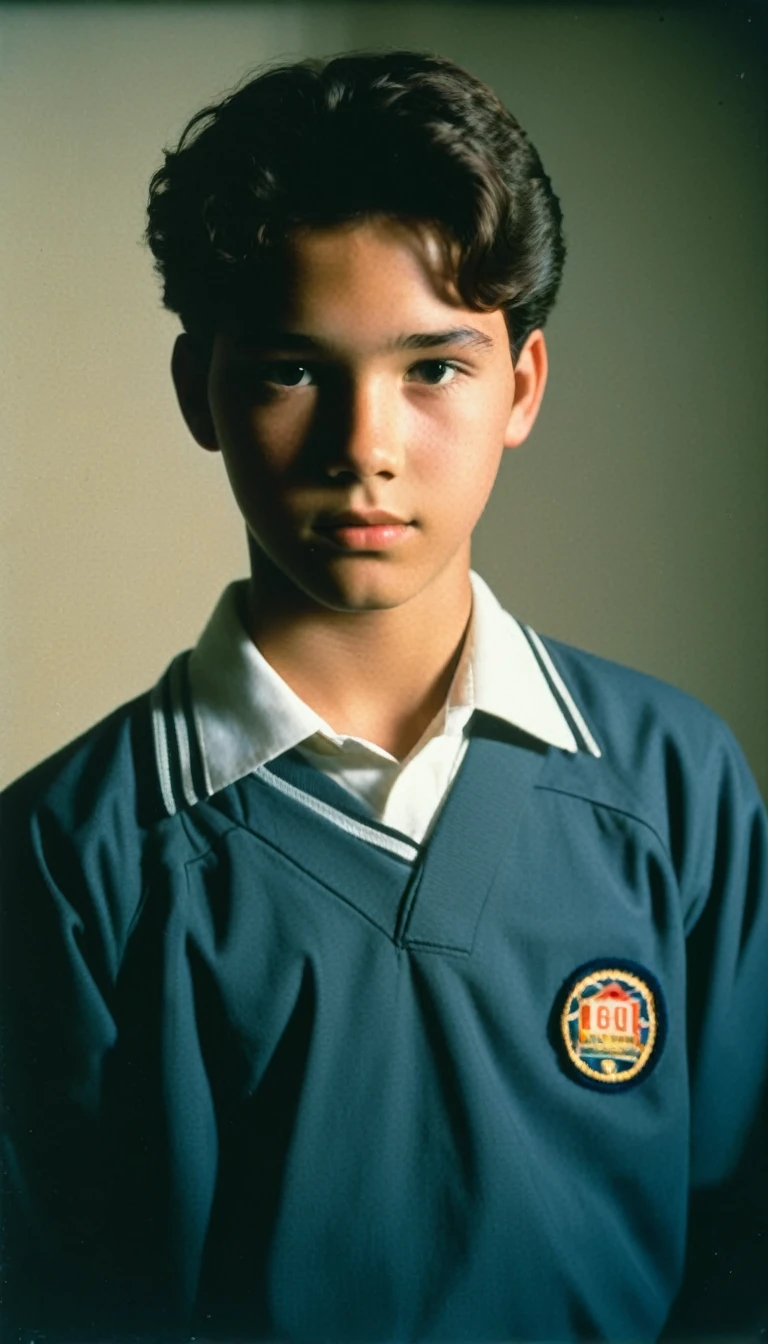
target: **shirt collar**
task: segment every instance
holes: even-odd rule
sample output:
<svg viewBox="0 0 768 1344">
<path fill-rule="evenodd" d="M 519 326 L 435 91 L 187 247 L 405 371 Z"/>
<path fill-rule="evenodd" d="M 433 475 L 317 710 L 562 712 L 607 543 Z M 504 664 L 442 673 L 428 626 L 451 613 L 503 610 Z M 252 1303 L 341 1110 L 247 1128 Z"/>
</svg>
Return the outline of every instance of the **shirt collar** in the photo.
<svg viewBox="0 0 768 1344">
<path fill-rule="evenodd" d="M 238 609 L 248 581 L 239 580 L 226 587 L 189 659 L 189 671 L 194 713 L 201 745 L 207 786 L 213 794 L 316 734 L 337 743 L 343 741 L 326 721 L 301 699 L 266 660 L 245 631 Z M 494 715 L 551 746 L 575 753 L 580 747 L 530 640 L 519 623 L 503 609 L 485 581 L 471 570 L 472 612 L 467 638 L 445 705 L 445 731 L 460 731 L 475 709 Z"/>
</svg>

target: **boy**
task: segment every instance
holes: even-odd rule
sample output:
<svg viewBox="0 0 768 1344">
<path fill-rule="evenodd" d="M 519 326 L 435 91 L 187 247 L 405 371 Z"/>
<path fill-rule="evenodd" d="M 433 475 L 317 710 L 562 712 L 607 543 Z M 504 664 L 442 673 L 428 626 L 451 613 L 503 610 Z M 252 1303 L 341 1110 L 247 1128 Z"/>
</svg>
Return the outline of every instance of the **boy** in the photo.
<svg viewBox="0 0 768 1344">
<path fill-rule="evenodd" d="M 672 1318 L 678 1329 L 757 1329 L 762 1202 L 758 1111 L 766 1077 L 768 939 L 765 816 L 738 747 L 715 715 L 666 685 L 534 634 L 503 611 L 470 564 L 470 540 L 505 449 L 522 444 L 536 419 L 548 372 L 543 326 L 556 295 L 564 257 L 559 205 L 530 141 L 487 87 L 443 58 L 406 52 L 351 56 L 272 69 L 194 119 L 151 183 L 148 234 L 170 307 L 183 321 L 171 366 L 182 412 L 199 445 L 221 453 L 248 532 L 251 580 L 227 587 L 196 648 L 179 655 L 155 686 L 19 781 L 5 794 L 3 1041 L 7 1319 L 21 1338 L 375 1340 L 654 1339 L 663 1329 L 682 1283 L 687 1242 L 690 1277 Z"/>
</svg>

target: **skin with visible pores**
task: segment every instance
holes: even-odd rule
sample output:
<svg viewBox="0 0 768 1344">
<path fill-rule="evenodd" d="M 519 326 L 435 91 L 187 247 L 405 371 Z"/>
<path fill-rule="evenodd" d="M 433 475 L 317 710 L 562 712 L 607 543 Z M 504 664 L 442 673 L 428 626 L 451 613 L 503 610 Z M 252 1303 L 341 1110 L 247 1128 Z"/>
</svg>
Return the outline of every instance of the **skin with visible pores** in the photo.
<svg viewBox="0 0 768 1344">
<path fill-rule="evenodd" d="M 445 254 L 428 228 L 374 218 L 361 223 L 294 230 L 285 257 L 279 300 L 271 312 L 245 311 L 219 325 L 209 360 L 185 334 L 174 349 L 173 372 L 182 412 L 197 443 L 222 454 L 234 495 L 247 525 L 252 571 L 247 625 L 255 643 L 288 684 L 338 731 L 367 738 L 402 758 L 445 700 L 471 611 L 470 537 L 491 492 L 504 450 L 525 441 L 538 413 L 548 370 L 542 331 L 532 332 L 513 367 L 503 312 L 478 312 L 464 307 L 443 267 Z M 330 512 L 383 509 L 410 524 L 397 546 L 348 550 L 334 543 L 321 525 Z M 435 334 L 459 333 L 433 344 Z"/>
</svg>

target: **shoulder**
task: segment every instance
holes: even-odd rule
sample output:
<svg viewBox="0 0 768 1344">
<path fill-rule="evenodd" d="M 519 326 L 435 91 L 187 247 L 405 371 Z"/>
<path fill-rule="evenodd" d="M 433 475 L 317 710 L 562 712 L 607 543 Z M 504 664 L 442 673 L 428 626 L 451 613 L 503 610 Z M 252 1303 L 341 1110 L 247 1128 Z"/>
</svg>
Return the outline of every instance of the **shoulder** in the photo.
<svg viewBox="0 0 768 1344">
<path fill-rule="evenodd" d="M 0 793 L 0 823 L 7 829 L 32 814 L 55 817 L 71 836 L 97 832 L 118 824 L 148 833 L 209 794 L 189 684 L 189 649 L 177 654 L 153 686 L 111 712 L 72 741 L 21 776 Z"/>
<path fill-rule="evenodd" d="M 164 805 L 153 728 L 153 704 L 157 687 L 125 703 L 60 750 L 21 776 L 0 794 L 0 843 L 4 925 L 18 933 L 19 920 L 31 932 L 50 918 L 52 912 L 68 926 L 99 928 L 111 962 L 116 967 L 140 902 L 154 851 L 168 843 L 185 839 Z"/>
<path fill-rule="evenodd" d="M 538 638 L 540 656 L 550 663 L 550 680 L 566 714 L 580 718 L 596 746 L 595 753 L 580 752 L 572 763 L 560 763 L 551 776 L 554 786 L 631 816 L 656 833 L 674 864 L 682 884 L 692 893 L 692 914 L 718 863 L 727 863 L 738 848 L 748 851 L 752 835 L 765 833 L 765 809 L 739 743 L 721 716 L 694 696 L 658 678 L 545 636 Z"/>
<path fill-rule="evenodd" d="M 69 743 L 19 777 L 0 793 L 0 816 L 5 830 L 17 825 L 32 814 L 51 814 L 72 834 L 97 825 L 116 807 L 126 816 L 132 814 L 137 826 L 151 824 L 152 817 L 160 814 L 160 802 L 151 736 L 150 692 L 146 691 L 113 711 Z"/>
<path fill-rule="evenodd" d="M 713 746 L 736 745 L 728 726 L 716 712 L 692 695 L 656 677 L 545 636 L 540 639 L 564 684 L 600 741 L 600 750 L 618 765 L 625 757 L 634 767 L 644 750 L 663 741 L 688 753 L 708 752 Z"/>
</svg>

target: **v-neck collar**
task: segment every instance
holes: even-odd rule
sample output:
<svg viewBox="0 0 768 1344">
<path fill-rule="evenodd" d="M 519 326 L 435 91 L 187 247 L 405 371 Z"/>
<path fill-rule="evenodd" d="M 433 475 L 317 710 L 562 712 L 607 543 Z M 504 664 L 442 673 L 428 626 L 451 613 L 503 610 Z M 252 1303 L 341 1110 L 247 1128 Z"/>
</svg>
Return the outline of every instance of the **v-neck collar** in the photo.
<svg viewBox="0 0 768 1344">
<path fill-rule="evenodd" d="M 365 805 L 293 751 L 212 798 L 213 804 L 239 826 L 253 833 L 309 880 L 359 912 L 399 947 L 470 954 L 478 921 L 500 864 L 514 837 L 528 798 L 550 751 L 546 746 L 512 728 L 496 733 L 492 717 L 486 716 L 470 739 L 462 763 L 430 838 L 421 844 L 373 819 Z"/>
</svg>

